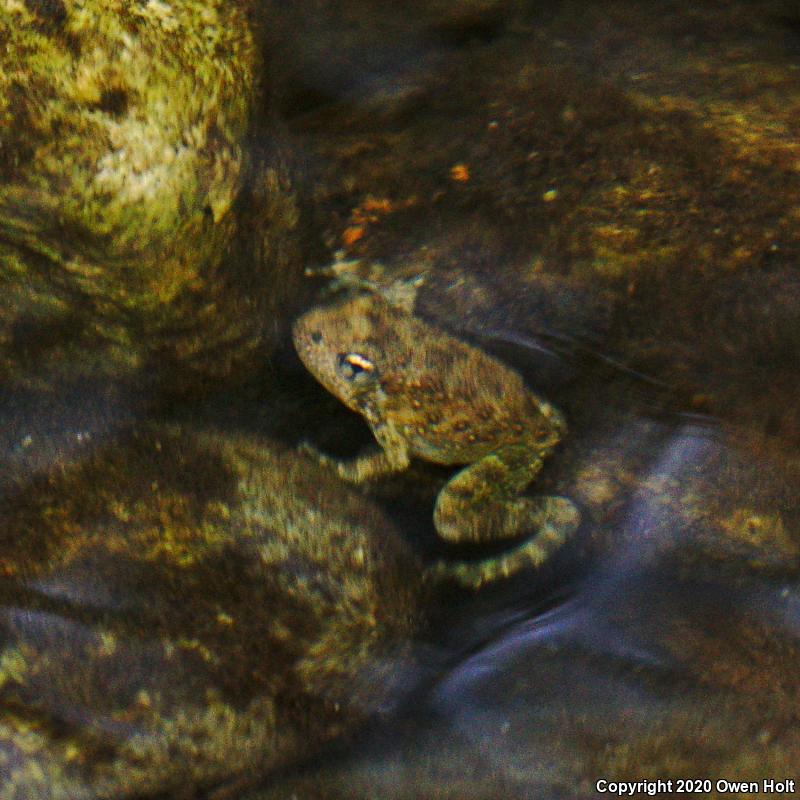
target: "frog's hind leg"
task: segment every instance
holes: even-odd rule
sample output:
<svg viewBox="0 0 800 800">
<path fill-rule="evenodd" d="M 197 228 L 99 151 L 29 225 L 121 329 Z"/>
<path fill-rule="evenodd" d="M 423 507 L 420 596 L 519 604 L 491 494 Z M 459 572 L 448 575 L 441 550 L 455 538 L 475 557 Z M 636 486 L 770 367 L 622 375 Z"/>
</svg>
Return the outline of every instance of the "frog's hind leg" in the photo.
<svg viewBox="0 0 800 800">
<path fill-rule="evenodd" d="M 435 581 L 451 580 L 468 589 L 476 590 L 485 584 L 511 576 L 521 570 L 532 567 L 538 568 L 548 560 L 577 529 L 580 523 L 580 514 L 571 501 L 561 497 L 542 497 L 536 500 L 522 498 L 516 502 L 527 506 L 524 512 L 529 522 L 533 522 L 537 529 L 536 533 L 506 553 L 475 561 L 439 561 L 428 569 L 426 579 Z"/>
<path fill-rule="evenodd" d="M 437 499 L 434 514 L 434 523 L 441 537 L 452 543 L 482 543 L 531 535 L 508 551 L 481 561 L 444 564 L 441 569 L 462 584 L 472 588 L 530 566 L 538 567 L 574 533 L 580 522 L 579 512 L 568 499 L 556 497 L 525 498 L 519 496 L 541 469 L 543 460 L 557 441 L 553 439 L 543 443 L 529 442 L 506 445 L 462 470 L 442 489 Z"/>
<path fill-rule="evenodd" d="M 532 529 L 539 519 L 538 508 L 519 496 L 541 469 L 544 456 L 550 451 L 534 447 L 529 443 L 516 443 L 502 447 L 461 470 L 443 487 L 437 499 L 434 512 L 434 523 L 440 536 L 448 542 L 459 543 L 480 543 L 512 538 Z"/>
</svg>

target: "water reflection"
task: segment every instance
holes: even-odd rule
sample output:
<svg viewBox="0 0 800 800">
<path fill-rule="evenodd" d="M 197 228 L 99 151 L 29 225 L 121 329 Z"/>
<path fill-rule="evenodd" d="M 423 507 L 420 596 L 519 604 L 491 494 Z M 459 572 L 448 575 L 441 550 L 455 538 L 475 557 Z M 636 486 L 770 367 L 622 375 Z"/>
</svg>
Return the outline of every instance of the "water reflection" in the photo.
<svg viewBox="0 0 800 800">
<path fill-rule="evenodd" d="M 753 464 L 739 442 L 716 426 L 677 425 L 670 432 L 641 418 L 603 443 L 596 441 L 568 470 L 593 476 L 575 485 L 594 504 L 592 521 L 584 530 L 585 542 L 600 541 L 587 571 L 571 583 L 567 597 L 539 613 L 518 609 L 505 615 L 482 608 L 484 628 L 474 618 L 464 630 L 483 632 L 485 644 L 444 673 L 412 713 L 353 751 L 252 795 L 259 798 L 289 797 L 292 792 L 322 792 L 325 796 L 410 798 L 445 789 L 445 797 L 595 797 L 595 781 L 717 776 L 754 780 L 790 774 L 798 742 L 793 719 L 799 687 L 796 674 L 800 645 L 797 634 L 798 585 L 794 563 L 774 559 L 771 542 L 730 540 L 730 526 L 719 525 L 725 504 L 734 500 L 754 509 L 781 490 L 779 473 L 772 471 L 768 481 L 739 484 L 741 474 L 774 470 L 774 463 Z M 613 469 L 598 477 L 597 466 L 617 463 L 627 469 L 638 461 L 644 465 L 622 498 L 599 492 L 599 484 L 621 475 Z"/>
</svg>

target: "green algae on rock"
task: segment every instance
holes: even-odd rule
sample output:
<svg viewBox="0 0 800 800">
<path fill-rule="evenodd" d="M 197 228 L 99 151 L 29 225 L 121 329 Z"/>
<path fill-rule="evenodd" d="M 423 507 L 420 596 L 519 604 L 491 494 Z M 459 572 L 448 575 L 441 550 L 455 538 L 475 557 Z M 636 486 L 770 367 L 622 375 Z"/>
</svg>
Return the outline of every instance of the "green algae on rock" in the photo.
<svg viewBox="0 0 800 800">
<path fill-rule="evenodd" d="M 53 377 L 146 375 L 151 379 L 167 374 L 175 388 L 177 367 L 198 378 L 227 376 L 273 342 L 281 309 L 296 284 L 300 219 L 290 156 L 266 110 L 266 59 L 248 0 L 233 3 L 188 1 L 126 3 L 109 0 L 36 2 L 4 0 L 0 3 L 0 319 L 0 375 L 14 383 L 47 385 Z"/>
<path fill-rule="evenodd" d="M 127 797 L 207 785 L 247 771 L 265 771 L 309 752 L 311 748 L 364 720 L 392 695 L 408 662 L 409 634 L 419 628 L 419 566 L 390 523 L 376 508 L 306 460 L 267 444 L 211 432 L 189 433 L 174 427 L 147 427 L 87 454 L 79 465 L 63 464 L 7 493 L 0 510 L 0 597 L 0 798 L 34 797 L 62 798 Z"/>
</svg>

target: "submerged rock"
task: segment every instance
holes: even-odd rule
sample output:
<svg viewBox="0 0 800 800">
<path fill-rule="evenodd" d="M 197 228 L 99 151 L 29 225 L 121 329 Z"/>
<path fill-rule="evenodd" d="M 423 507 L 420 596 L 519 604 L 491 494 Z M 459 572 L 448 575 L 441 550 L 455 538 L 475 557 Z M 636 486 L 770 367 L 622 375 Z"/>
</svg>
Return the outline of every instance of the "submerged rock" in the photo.
<svg viewBox="0 0 800 800">
<path fill-rule="evenodd" d="M 399 688 L 409 656 L 409 635 L 419 627 L 419 567 L 389 521 L 378 510 L 309 461 L 260 442 L 214 433 L 188 433 L 177 428 L 147 427 L 89 453 L 77 464 L 58 464 L 49 473 L 6 493 L 0 511 L 0 798 L 120 798 L 208 785 L 249 770 L 265 771 L 294 759 L 367 718 Z"/>
<path fill-rule="evenodd" d="M 415 92 L 404 105 L 386 96 L 382 105 L 357 101 L 291 122 L 316 148 L 323 171 L 316 187 L 331 244 L 343 251 L 341 260 L 381 265 L 386 282 L 411 275 L 422 276 L 416 310 L 458 332 L 514 340 L 530 351 L 548 349 L 577 363 L 578 378 L 598 375 L 582 363 L 621 366 L 670 388 L 674 405 L 797 438 L 797 356 L 800 340 L 795 309 L 798 255 L 797 11 L 780 0 L 707 6 L 614 3 L 520 4 L 522 16 L 492 40 L 451 53 L 439 62 L 407 69 L 403 77 Z M 537 381 L 540 365 L 554 373 L 545 359 L 533 358 Z"/>
<path fill-rule="evenodd" d="M 800 742 L 797 715 L 800 612 L 800 553 L 795 496 L 797 465 L 788 467 L 777 452 L 769 455 L 752 440 L 744 442 L 693 424 L 677 429 L 631 420 L 584 437 L 574 447 L 583 452 L 561 454 L 574 483 L 563 490 L 583 503 L 591 534 L 580 540 L 582 575 L 561 575 L 561 595 L 542 605 L 520 602 L 522 584 L 516 585 L 513 601 L 482 613 L 474 608 L 468 622 L 448 626 L 449 641 L 462 643 L 468 631 L 484 631 L 483 643 L 452 663 L 428 693 L 420 693 L 410 716 L 377 726 L 344 752 L 287 773 L 240 797 L 250 800 L 289 800 L 294 797 L 402 799 L 424 797 L 527 800 L 598 795 L 598 781 L 672 780 L 672 792 L 687 775 L 712 779 L 711 796 L 724 796 L 715 780 L 785 780 L 795 774 Z M 592 557 L 591 550 L 604 539 L 604 557 Z"/>
</svg>

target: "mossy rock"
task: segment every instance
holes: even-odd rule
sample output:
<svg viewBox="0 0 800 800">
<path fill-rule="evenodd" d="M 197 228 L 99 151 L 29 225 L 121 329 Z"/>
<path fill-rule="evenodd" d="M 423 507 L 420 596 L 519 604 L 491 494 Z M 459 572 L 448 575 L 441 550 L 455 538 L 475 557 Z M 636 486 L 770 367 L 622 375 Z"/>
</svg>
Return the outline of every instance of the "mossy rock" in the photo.
<svg viewBox="0 0 800 800">
<path fill-rule="evenodd" d="M 245 772 L 263 772 L 297 758 L 364 721 L 396 690 L 409 660 L 409 635 L 420 627 L 419 566 L 391 524 L 371 503 L 345 488 L 311 462 L 268 444 L 217 433 L 190 433 L 174 427 L 146 427 L 123 436 L 6 493 L 0 512 L 0 798 L 121 798 L 210 785 Z"/>
<path fill-rule="evenodd" d="M 251 2 L 122 2 L 112 0 L 4 0 L 0 5 L 0 129 L 0 379 L 9 384 L 48 388 L 59 379 L 138 379 L 148 384 L 180 389 L 246 372 L 273 346 L 301 271 L 302 218 L 291 157 L 269 107 L 269 38 L 258 26 Z"/>
</svg>

